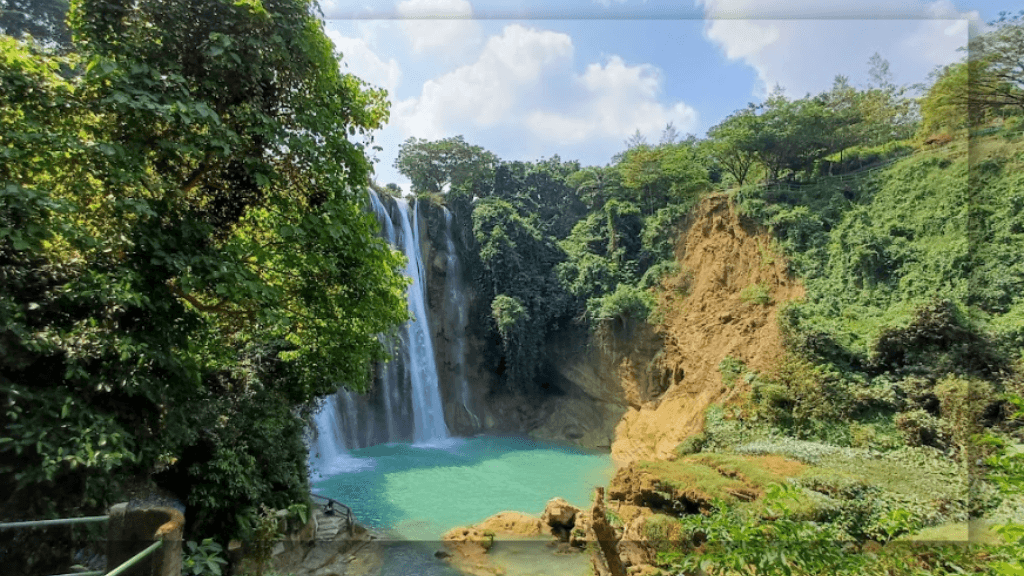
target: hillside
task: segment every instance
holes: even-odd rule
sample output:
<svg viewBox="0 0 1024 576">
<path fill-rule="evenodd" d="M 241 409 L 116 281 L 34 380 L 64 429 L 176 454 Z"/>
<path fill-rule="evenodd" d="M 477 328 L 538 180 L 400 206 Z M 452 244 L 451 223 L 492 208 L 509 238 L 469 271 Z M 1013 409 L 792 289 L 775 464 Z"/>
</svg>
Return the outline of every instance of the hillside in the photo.
<svg viewBox="0 0 1024 576">
<path fill-rule="evenodd" d="M 803 289 L 787 272 L 785 261 L 770 250 L 771 238 L 765 228 L 738 214 L 726 196 L 716 195 L 703 199 L 689 216 L 677 248 L 680 271 L 662 282 L 666 289 L 659 295 L 658 310 L 665 320 L 656 328 L 665 343 L 659 362 L 685 375 L 656 401 L 629 410 L 618 424 L 612 451 L 614 459 L 619 466 L 638 459 L 667 458 L 682 440 L 702 430 L 704 410 L 710 405 L 736 399 L 749 390 L 748 382 L 723 382 L 719 367 L 727 357 L 740 361 L 753 369 L 766 370 L 782 351 L 782 339 L 775 319 L 780 305 L 803 296 Z"/>
</svg>

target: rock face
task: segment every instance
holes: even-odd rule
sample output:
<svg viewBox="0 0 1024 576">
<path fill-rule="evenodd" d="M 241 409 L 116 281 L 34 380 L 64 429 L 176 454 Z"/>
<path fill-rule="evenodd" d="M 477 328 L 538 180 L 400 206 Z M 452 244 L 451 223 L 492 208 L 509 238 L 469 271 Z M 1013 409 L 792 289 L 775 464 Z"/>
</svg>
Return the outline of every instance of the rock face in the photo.
<svg viewBox="0 0 1024 576">
<path fill-rule="evenodd" d="M 682 440 L 701 431 L 703 427 L 703 412 L 710 404 L 725 402 L 742 392 L 743 382 L 730 389 L 723 384 L 717 366 L 727 355 L 740 360 L 753 369 L 764 370 L 783 352 L 782 339 L 775 320 L 778 308 L 783 303 L 803 296 L 803 288 L 788 275 L 786 263 L 770 251 L 770 237 L 767 232 L 739 215 L 725 196 L 712 196 L 704 199 L 691 216 L 676 253 L 682 269 L 676 277 L 668 279 L 659 306 L 666 311 L 665 321 L 659 330 L 664 343 L 660 364 L 664 373 L 672 372 L 671 383 L 658 402 L 631 405 L 616 427 L 612 456 L 618 467 L 642 459 L 668 459 Z M 742 291 L 756 285 L 768 289 L 770 301 L 765 304 L 743 300 Z"/>
<path fill-rule="evenodd" d="M 453 434 L 466 435 L 487 431 L 527 433 L 534 437 L 594 448 L 609 448 L 618 467 L 642 459 L 667 459 L 680 442 L 703 429 L 703 411 L 712 403 L 725 403 L 742 392 L 743 382 L 730 389 L 723 385 L 717 366 L 728 355 L 754 369 L 763 371 L 783 350 L 775 319 L 779 304 L 803 296 L 802 287 L 789 277 L 784 260 L 770 251 L 770 234 L 739 215 L 724 195 L 704 198 L 686 222 L 676 252 L 682 271 L 664 282 L 659 308 L 666 318 L 657 328 L 626 317 L 593 332 L 584 326 L 562 326 L 550 334 L 537 378 L 541 392 L 531 395 L 506 396 L 498 387 L 501 346 L 492 329 L 488 303 L 478 296 L 470 268 L 475 246 L 467 213 L 448 218 L 441 207 L 424 201 L 419 207 L 421 247 L 427 267 L 428 299 L 440 385 L 448 427 Z M 769 292 L 767 304 L 744 300 L 742 292 L 757 285 Z M 449 291 L 456 274 L 463 289 L 458 305 Z M 460 261 L 461 268 L 452 268 L 452 255 Z"/>
<path fill-rule="evenodd" d="M 595 571 L 601 576 L 626 576 L 626 571 L 619 555 L 618 538 L 614 529 L 607 520 L 604 505 L 604 488 L 597 488 L 595 499 L 591 512 L 593 533 L 598 545 L 598 549 L 594 551 L 592 558 Z"/>
<path fill-rule="evenodd" d="M 541 517 L 542 524 L 547 526 L 551 534 L 563 542 L 569 542 L 579 514 L 580 510 L 563 499 L 557 497 L 549 500 Z"/>
</svg>

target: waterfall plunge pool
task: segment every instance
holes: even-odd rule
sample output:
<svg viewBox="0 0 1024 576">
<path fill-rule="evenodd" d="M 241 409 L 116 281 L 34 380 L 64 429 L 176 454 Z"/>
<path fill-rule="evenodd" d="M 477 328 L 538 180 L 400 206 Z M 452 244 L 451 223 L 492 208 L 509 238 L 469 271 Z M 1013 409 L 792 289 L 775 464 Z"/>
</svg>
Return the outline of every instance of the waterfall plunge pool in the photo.
<svg viewBox="0 0 1024 576">
<path fill-rule="evenodd" d="M 312 482 L 315 493 L 335 499 L 349 506 L 360 524 L 386 532 L 398 539 L 438 542 L 443 533 L 454 527 L 475 524 L 498 512 L 512 510 L 539 516 L 549 499 L 560 496 L 578 507 L 588 509 L 592 502 L 594 487 L 607 485 L 615 470 L 608 454 L 512 436 L 478 436 L 470 438 L 453 438 L 422 446 L 402 443 L 383 444 L 355 450 L 321 464 L 321 473 L 314 472 Z"/>
</svg>

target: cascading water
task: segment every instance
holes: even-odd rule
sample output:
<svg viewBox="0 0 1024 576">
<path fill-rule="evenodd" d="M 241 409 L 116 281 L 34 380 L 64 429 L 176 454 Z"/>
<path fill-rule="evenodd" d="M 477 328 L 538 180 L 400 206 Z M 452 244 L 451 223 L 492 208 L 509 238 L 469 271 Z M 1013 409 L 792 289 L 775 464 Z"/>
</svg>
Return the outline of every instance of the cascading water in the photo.
<svg viewBox="0 0 1024 576">
<path fill-rule="evenodd" d="M 397 202 L 401 216 L 400 221 L 403 233 L 401 240 L 402 248 L 407 258 L 406 275 L 413 279 L 408 291 L 408 306 L 413 319 L 404 326 L 408 336 L 406 348 L 413 395 L 414 443 L 422 443 L 444 439 L 449 436 L 446 424 L 438 384 L 438 378 L 426 307 L 426 280 L 424 266 L 420 256 L 419 225 L 409 215 L 409 205 L 399 198 Z"/>
<path fill-rule="evenodd" d="M 348 450 L 389 442 L 412 441 L 417 444 L 429 444 L 449 438 L 438 383 L 438 376 L 426 305 L 426 274 L 420 250 L 418 213 L 410 210 L 409 203 L 396 198 L 390 211 L 375 193 L 370 192 L 370 204 L 381 224 L 384 237 L 388 243 L 402 251 L 407 259 L 405 273 L 410 279 L 407 304 L 412 319 L 399 330 L 397 342 L 386 339 L 385 344 L 393 347 L 392 360 L 378 366 L 373 390 L 368 394 L 358 394 L 342 389 L 327 399 L 323 407 L 315 417 L 316 435 L 311 447 L 311 458 L 315 468 L 323 472 L 331 468 L 330 462 L 343 459 Z"/>
<path fill-rule="evenodd" d="M 445 234 L 447 258 L 446 269 L 444 313 L 446 331 L 451 341 L 451 360 L 453 364 L 452 372 L 457 382 L 460 403 L 475 426 L 479 428 L 480 422 L 474 410 L 465 369 L 465 335 L 468 322 L 468 305 L 461 281 L 461 268 L 453 238 L 452 227 L 452 213 L 444 208 Z"/>
</svg>

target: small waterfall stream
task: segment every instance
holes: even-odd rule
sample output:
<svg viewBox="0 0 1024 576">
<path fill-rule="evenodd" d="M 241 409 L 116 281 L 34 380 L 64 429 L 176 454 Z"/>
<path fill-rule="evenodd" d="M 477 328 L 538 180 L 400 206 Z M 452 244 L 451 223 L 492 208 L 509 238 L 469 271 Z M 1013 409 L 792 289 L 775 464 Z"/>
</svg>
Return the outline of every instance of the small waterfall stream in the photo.
<svg viewBox="0 0 1024 576">
<path fill-rule="evenodd" d="M 468 319 L 468 303 L 460 280 L 462 272 L 453 238 L 452 223 L 452 213 L 444 208 L 446 250 L 447 254 L 446 271 L 444 313 L 446 332 L 452 342 L 451 360 L 454 365 L 452 370 L 458 386 L 459 401 L 476 427 L 480 427 L 480 422 L 473 405 L 466 373 L 465 342 Z"/>
<path fill-rule="evenodd" d="M 367 394 L 357 394 L 341 388 L 326 400 L 323 407 L 315 416 L 315 439 L 311 444 L 311 461 L 321 473 L 333 467 L 331 463 L 345 459 L 348 450 L 389 442 L 413 442 L 417 444 L 429 444 L 449 438 L 438 382 L 438 373 L 429 323 L 425 266 L 421 254 L 419 213 L 404 200 L 396 198 L 390 210 L 378 196 L 370 191 L 370 205 L 381 224 L 383 235 L 388 243 L 403 252 L 407 259 L 405 274 L 410 280 L 407 303 L 412 319 L 400 328 L 396 339 L 385 339 L 385 345 L 393 347 L 392 360 L 378 366 L 372 391 Z M 468 406 L 468 386 L 462 376 L 461 398 Z M 457 294 L 451 298 L 461 298 L 459 286 L 446 287 L 446 295 Z M 464 310 L 458 320 L 464 330 L 465 304 L 460 300 L 456 308 Z M 455 253 L 450 238 L 450 215 L 447 230 L 450 254 Z M 462 341 L 460 337 L 458 353 L 461 367 Z M 452 276 L 446 283 L 456 281 Z"/>
</svg>

